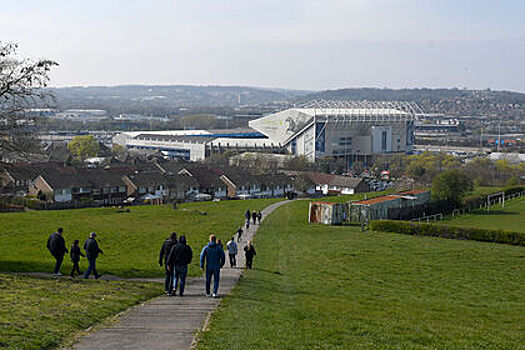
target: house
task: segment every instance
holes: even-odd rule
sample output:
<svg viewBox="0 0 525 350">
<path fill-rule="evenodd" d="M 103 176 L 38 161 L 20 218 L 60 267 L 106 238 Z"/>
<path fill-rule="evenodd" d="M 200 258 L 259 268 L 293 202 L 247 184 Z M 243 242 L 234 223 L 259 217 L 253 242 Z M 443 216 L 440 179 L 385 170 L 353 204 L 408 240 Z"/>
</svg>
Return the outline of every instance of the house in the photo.
<svg viewBox="0 0 525 350">
<path fill-rule="evenodd" d="M 195 192 L 198 188 L 198 182 L 192 177 L 187 175 L 152 173 L 140 173 L 138 174 L 131 174 L 123 176 L 123 180 L 127 186 L 127 196 L 139 199 L 146 197 L 151 198 L 153 197 L 161 199 L 164 201 L 180 200 L 185 198 L 188 193 Z"/>
<path fill-rule="evenodd" d="M 214 198 L 227 198 L 227 185 L 221 178 L 222 175 L 207 166 L 194 166 L 190 167 L 185 167 L 176 174 L 188 176 L 194 179 L 198 185 L 198 193 L 203 193 L 211 195 Z"/>
<path fill-rule="evenodd" d="M 127 191 L 127 186 L 122 179 L 120 175 L 103 169 L 78 169 L 71 167 L 61 167 L 63 168 L 47 169 L 41 172 L 32 182 L 29 189 L 30 194 L 41 197 L 44 196 L 48 201 L 53 202 L 92 201 L 98 204 L 120 204 L 126 199 Z"/>
<path fill-rule="evenodd" d="M 22 196 L 27 194 L 32 181 L 43 171 L 46 169 L 51 169 L 62 166 L 61 163 L 56 163 L 50 162 L 48 163 L 25 163 L 3 164 L 0 168 L 0 184 L 2 188 L 2 192 L 17 196 Z"/>
<path fill-rule="evenodd" d="M 370 188 L 363 178 L 344 176 L 315 172 L 287 172 L 294 180 L 294 186 L 299 190 L 308 194 L 312 195 L 317 193 L 321 193 L 327 195 L 351 194 L 369 192 Z"/>
</svg>

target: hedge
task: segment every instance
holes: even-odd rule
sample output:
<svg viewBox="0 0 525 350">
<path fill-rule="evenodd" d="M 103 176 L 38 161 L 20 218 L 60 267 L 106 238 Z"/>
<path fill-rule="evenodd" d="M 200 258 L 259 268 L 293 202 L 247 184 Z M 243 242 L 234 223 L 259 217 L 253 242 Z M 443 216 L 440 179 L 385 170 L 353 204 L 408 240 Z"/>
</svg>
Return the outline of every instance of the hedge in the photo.
<svg viewBox="0 0 525 350">
<path fill-rule="evenodd" d="M 525 246 L 525 234 L 517 232 L 505 230 L 498 230 L 470 227 L 432 224 L 428 223 L 416 223 L 404 221 L 384 220 L 371 221 L 371 229 L 377 231 L 383 231 L 410 235 L 429 236 L 456 239 L 469 240 L 507 244 L 514 245 Z"/>
</svg>

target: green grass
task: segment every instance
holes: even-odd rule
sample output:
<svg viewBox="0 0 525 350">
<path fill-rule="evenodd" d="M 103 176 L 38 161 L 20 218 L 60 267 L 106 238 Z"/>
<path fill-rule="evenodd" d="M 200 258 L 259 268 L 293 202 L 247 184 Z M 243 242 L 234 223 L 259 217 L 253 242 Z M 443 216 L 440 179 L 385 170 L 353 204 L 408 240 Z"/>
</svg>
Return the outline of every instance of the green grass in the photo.
<svg viewBox="0 0 525 350">
<path fill-rule="evenodd" d="M 72 339 L 78 332 L 104 320 L 108 317 L 126 309 L 133 305 L 157 295 L 159 291 L 159 284 L 121 281 L 89 281 L 65 279 L 43 279 L 5 274 L 0 274 L 0 348 L 13 349 L 49 349 L 54 348 Z"/>
<path fill-rule="evenodd" d="M 501 229 L 525 233 L 525 199 L 514 199 L 507 202 L 503 208 L 499 205 L 492 206 L 490 211 L 488 214 L 486 209 L 477 210 L 467 214 L 437 222 L 440 223 L 461 226 L 468 226 L 492 229 Z"/>
<path fill-rule="evenodd" d="M 100 245 L 105 254 L 100 256 L 97 262 L 97 268 L 101 273 L 112 274 L 124 277 L 154 277 L 163 275 L 163 268 L 158 267 L 158 255 L 162 243 L 172 231 L 185 235 L 194 252 L 194 259 L 190 266 L 189 274 L 195 276 L 199 274 L 198 263 L 198 255 L 202 247 L 207 241 L 210 234 L 215 234 L 225 242 L 244 221 L 243 213 L 246 209 L 259 210 L 280 199 L 261 199 L 257 200 L 192 203 L 181 205 L 175 211 L 169 206 L 153 206 L 131 207 L 131 213 L 118 213 L 116 208 L 99 208 L 53 211 L 39 211 L 16 213 L 0 213 L 0 272 L 52 271 L 54 260 L 46 248 L 47 237 L 60 226 L 64 228 L 64 235 L 68 249 L 74 239 L 79 239 L 81 246 L 91 231 L 97 231 Z M 66 257 L 62 269 L 62 273 L 69 273 L 72 264 Z M 81 269 L 87 268 L 87 260 L 81 259 Z M 207 213 L 202 215 L 199 211 Z"/>
<path fill-rule="evenodd" d="M 209 331 L 202 334 L 199 349 L 465 349 L 523 349 L 525 329 L 525 251 L 523 247 L 372 232 L 361 233 L 357 227 L 334 227 L 306 224 L 308 202 L 293 202 L 280 208 L 264 222 L 256 237 L 257 256 L 254 263 L 255 269 L 246 272 L 231 296 L 223 298 L 219 309 L 212 317 Z"/>
</svg>

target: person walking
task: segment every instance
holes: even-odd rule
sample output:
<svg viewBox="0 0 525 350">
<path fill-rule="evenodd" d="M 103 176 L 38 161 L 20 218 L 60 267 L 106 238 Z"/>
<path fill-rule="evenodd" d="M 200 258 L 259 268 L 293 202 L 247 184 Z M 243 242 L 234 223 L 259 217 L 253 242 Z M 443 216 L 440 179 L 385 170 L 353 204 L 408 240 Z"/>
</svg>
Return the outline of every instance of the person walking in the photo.
<svg viewBox="0 0 525 350">
<path fill-rule="evenodd" d="M 51 254 L 55 259 L 55 265 L 53 275 L 56 276 L 61 276 L 60 269 L 65 253 L 69 253 L 66 247 L 64 238 L 62 236 L 63 228 L 59 227 L 56 232 L 51 234 L 48 239 L 47 243 L 47 247 Z"/>
<path fill-rule="evenodd" d="M 186 238 L 183 234 L 179 239 L 178 243 L 172 247 L 170 252 L 167 258 L 167 263 L 168 269 L 173 273 L 174 277 L 171 296 L 175 296 L 176 294 L 177 287 L 179 284 L 179 296 L 183 297 L 185 288 L 185 282 L 187 274 L 187 266 L 192 260 L 193 254 L 192 250 L 190 246 L 186 244 Z"/>
<path fill-rule="evenodd" d="M 220 248 L 224 250 L 224 247 L 222 241 L 219 239 L 218 238 L 217 244 Z"/>
<path fill-rule="evenodd" d="M 70 249 L 70 257 L 73 264 L 73 267 L 70 274 L 71 277 L 74 277 L 74 273 L 76 272 L 80 275 L 82 274 L 79 268 L 79 266 L 80 256 L 85 257 L 85 256 L 81 251 L 79 245 L 79 240 L 74 240 L 73 244 Z"/>
<path fill-rule="evenodd" d="M 245 228 L 248 232 L 250 225 L 250 219 L 246 219 L 245 224 Z"/>
<path fill-rule="evenodd" d="M 240 228 L 237 231 L 237 242 L 240 242 L 241 240 L 241 236 L 242 238 L 243 231 L 242 227 L 238 227 Z"/>
<path fill-rule="evenodd" d="M 84 275 L 84 279 L 88 279 L 91 272 L 93 272 L 96 280 L 102 275 L 99 275 L 96 269 L 96 260 L 99 254 L 103 254 L 103 251 L 99 247 L 98 243 L 96 240 L 97 233 L 91 231 L 90 236 L 84 243 L 84 248 L 89 265 L 87 270 Z"/>
<path fill-rule="evenodd" d="M 261 211 L 258 211 L 257 215 L 258 223 L 260 224 L 262 219 L 262 215 Z"/>
<path fill-rule="evenodd" d="M 238 252 L 238 248 L 236 243 L 235 242 L 234 237 L 231 237 L 230 241 L 227 244 L 227 248 L 229 255 L 230 267 L 232 267 L 232 268 L 236 266 L 236 256 Z"/>
<path fill-rule="evenodd" d="M 171 295 L 172 290 L 173 286 L 173 271 L 168 270 L 167 262 L 168 256 L 173 248 L 177 243 L 177 235 L 174 231 L 163 243 L 160 250 L 159 257 L 159 266 L 164 266 L 165 270 L 165 295 Z"/>
<path fill-rule="evenodd" d="M 251 213 L 249 209 L 246 210 L 244 216 L 245 214 L 245 220 L 250 220 L 251 218 Z"/>
<path fill-rule="evenodd" d="M 246 264 L 247 268 L 252 269 L 253 259 L 256 254 L 255 248 L 254 247 L 251 243 L 249 240 L 244 248 L 246 260 Z"/>
<path fill-rule="evenodd" d="M 252 213 L 252 218 L 254 226 L 256 224 L 257 216 L 257 212 L 254 210 Z"/>
<path fill-rule="evenodd" d="M 220 269 L 224 266 L 225 262 L 225 256 L 224 252 L 216 243 L 216 235 L 210 235 L 209 242 L 202 250 L 200 256 L 200 266 L 203 271 L 205 266 L 206 284 L 205 283 L 206 291 L 206 296 L 210 297 L 210 288 L 212 275 L 214 280 L 213 293 L 211 296 L 215 298 L 218 297 L 218 292 L 220 277 Z"/>
</svg>

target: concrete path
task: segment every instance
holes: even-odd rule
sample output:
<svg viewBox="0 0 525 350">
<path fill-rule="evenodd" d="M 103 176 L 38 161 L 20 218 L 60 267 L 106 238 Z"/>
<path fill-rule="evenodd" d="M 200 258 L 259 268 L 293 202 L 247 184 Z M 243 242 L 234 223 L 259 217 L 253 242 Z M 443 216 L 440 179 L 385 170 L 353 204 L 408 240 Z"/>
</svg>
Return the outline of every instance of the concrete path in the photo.
<svg viewBox="0 0 525 350">
<path fill-rule="evenodd" d="M 148 302 L 130 309 L 119 318 L 116 324 L 96 331 L 81 338 L 79 342 L 73 346 L 73 349 L 188 349 L 195 343 L 196 333 L 205 328 L 210 315 L 220 303 L 220 299 L 209 298 L 205 296 L 205 281 L 203 277 L 188 279 L 184 297 L 157 297 Z M 221 296 L 228 294 L 238 281 L 243 270 L 242 268 L 229 268 L 229 260 L 226 253 L 227 263 L 221 271 L 219 294 Z M 245 259 L 243 249 L 247 240 L 251 240 L 260 225 L 251 225 L 249 231 L 243 234 L 244 239 L 239 245 L 239 253 L 237 257 L 237 267 L 245 267 Z M 282 201 L 273 204 L 262 210 L 263 220 L 274 210 L 289 201 Z M 200 252 L 194 252 L 194 258 L 198 258 Z"/>
</svg>

